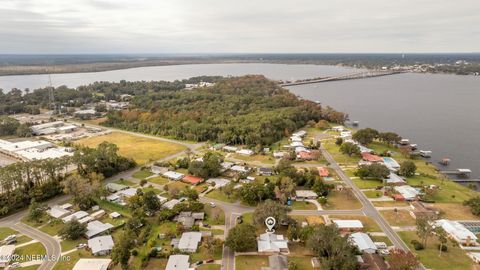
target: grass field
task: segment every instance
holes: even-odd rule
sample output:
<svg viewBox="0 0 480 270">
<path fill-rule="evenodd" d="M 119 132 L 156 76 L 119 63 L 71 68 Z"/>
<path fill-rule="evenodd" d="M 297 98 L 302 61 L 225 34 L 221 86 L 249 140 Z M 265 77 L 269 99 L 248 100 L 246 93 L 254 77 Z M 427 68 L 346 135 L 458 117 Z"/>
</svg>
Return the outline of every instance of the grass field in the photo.
<svg viewBox="0 0 480 270">
<path fill-rule="evenodd" d="M 416 222 L 414 218 L 410 215 L 408 211 L 404 210 L 398 210 L 396 214 L 393 210 L 383 210 L 379 212 L 391 226 L 415 226 Z"/>
<path fill-rule="evenodd" d="M 383 194 L 383 192 L 378 190 L 366 190 L 368 191 L 363 191 L 364 193 L 367 197 L 368 198 L 378 198 L 382 196 Z"/>
<path fill-rule="evenodd" d="M 191 254 L 190 258 L 191 260 L 191 262 L 196 262 L 198 261 L 211 259 L 206 250 L 204 247 L 200 246 L 198 252 Z M 222 257 L 222 246 L 218 246 L 215 250 L 213 259 L 218 260 L 220 260 Z"/>
<path fill-rule="evenodd" d="M 469 207 L 459 203 L 434 203 L 436 204 L 432 204 L 432 206 L 440 210 L 441 210 L 442 214 L 443 217 L 448 219 L 457 220 L 480 220 L 480 217 L 473 214 L 472 213 Z"/>
<path fill-rule="evenodd" d="M 376 242 L 383 242 L 387 244 L 387 246 L 391 246 L 392 244 L 392 243 L 388 237 L 386 236 L 370 236 L 373 241 Z"/>
<path fill-rule="evenodd" d="M 81 238 L 77 240 L 62 240 L 60 244 L 61 244 L 61 248 L 62 252 L 68 251 L 73 249 L 80 244 L 85 243 L 87 243 L 87 240 L 83 238 Z"/>
<path fill-rule="evenodd" d="M 206 194 L 205 196 L 209 198 L 214 199 L 221 201 L 232 203 L 236 202 L 236 198 L 230 197 L 230 198 L 220 190 L 218 189 L 216 189 Z"/>
<path fill-rule="evenodd" d="M 334 140 L 324 141 L 323 145 L 327 151 L 331 154 L 335 161 L 341 165 L 353 165 L 357 164 L 361 157 L 357 156 L 351 156 L 351 157 L 340 152 L 340 147 L 334 143 Z"/>
<path fill-rule="evenodd" d="M 466 187 L 452 181 L 448 180 L 433 179 L 433 178 L 422 176 L 415 176 L 406 180 L 409 185 L 436 185 L 441 188 L 437 192 L 432 198 L 438 203 L 460 203 L 473 197 L 478 196 L 478 193 Z"/>
<path fill-rule="evenodd" d="M 355 197 L 351 191 L 343 190 L 345 191 L 333 191 L 328 195 L 327 199 L 327 203 L 328 204 L 324 205 L 324 209 L 331 210 L 329 209 L 344 210 L 358 209 L 362 206 L 361 204 Z"/>
<path fill-rule="evenodd" d="M 361 189 L 373 189 L 379 186 L 383 186 L 383 184 L 382 182 L 378 180 L 364 179 L 354 179 L 352 180 L 355 184 L 355 185 Z"/>
<path fill-rule="evenodd" d="M 3 239 L 10 235 L 17 234 L 18 234 L 18 232 L 10 228 L 6 227 L 0 227 L 0 240 L 4 240 Z"/>
<path fill-rule="evenodd" d="M 148 181 L 153 183 L 161 185 L 165 185 L 165 184 L 169 183 L 169 180 L 161 176 L 156 176 L 158 177 L 153 177 L 148 179 Z"/>
<path fill-rule="evenodd" d="M 373 201 L 372 204 L 376 207 L 399 207 L 408 206 L 409 204 L 408 202 L 402 201 Z"/>
<path fill-rule="evenodd" d="M 107 135 L 86 138 L 78 141 L 77 143 L 91 147 L 95 147 L 101 143 L 107 141 L 116 144 L 119 148 L 119 153 L 120 155 L 134 159 L 140 166 L 150 162 L 175 154 L 186 149 L 184 146 L 177 144 L 133 135 L 119 132 L 113 132 Z"/>
<path fill-rule="evenodd" d="M 438 241 L 432 237 L 428 240 L 427 247 L 423 250 L 415 251 L 412 246 L 410 242 L 415 239 L 415 240 L 419 240 L 415 232 L 407 231 L 409 232 L 399 232 L 398 234 L 402 239 L 410 248 L 412 252 L 416 253 L 422 263 L 429 269 L 441 270 L 460 269 L 472 269 L 473 263 L 471 259 L 466 256 L 465 252 L 458 247 L 454 247 L 449 241 L 448 243 L 448 252 L 443 252 L 441 257 L 439 257 L 439 253 L 436 247 L 438 243 Z"/>
<path fill-rule="evenodd" d="M 304 269 L 306 270 L 313 269 L 313 267 L 311 263 L 311 258 L 313 257 L 307 256 L 289 256 L 288 259 L 289 262 L 295 262 L 298 268 L 296 269 Z"/>
<path fill-rule="evenodd" d="M 338 219 L 345 220 L 360 220 L 364 226 L 364 230 L 368 232 L 381 232 L 381 230 L 379 226 L 374 220 L 369 217 L 365 216 L 353 215 L 329 215 L 332 220 Z"/>
<path fill-rule="evenodd" d="M 268 256 L 267 256 L 246 255 L 248 256 L 236 256 L 235 259 L 235 269 L 238 270 L 254 270 L 260 269 L 263 267 L 268 267 L 269 265 L 268 260 Z"/>
<path fill-rule="evenodd" d="M 219 270 L 221 269 L 221 265 L 217 264 L 203 264 L 196 268 L 198 270 Z"/>
<path fill-rule="evenodd" d="M 300 201 L 294 201 L 291 207 L 292 209 L 297 210 L 317 210 L 317 207 L 313 204 L 308 202 Z"/>
<path fill-rule="evenodd" d="M 64 224 L 60 221 L 56 221 L 45 225 L 40 228 L 41 231 L 46 233 L 52 236 L 58 235 L 59 231 L 64 227 Z"/>
<path fill-rule="evenodd" d="M 208 204 L 205 204 L 204 209 L 204 210 L 206 214 L 206 218 L 204 222 L 205 224 L 214 225 L 224 225 L 225 223 L 225 216 L 224 212 L 221 208 L 217 207 L 213 208 Z"/>
<path fill-rule="evenodd" d="M 135 172 L 132 176 L 135 178 L 140 179 L 144 179 L 148 177 L 153 175 L 153 173 L 151 171 L 147 170 L 142 170 Z"/>
<path fill-rule="evenodd" d="M 45 255 L 46 251 L 43 245 L 42 244 L 37 242 L 38 243 L 34 243 L 18 248 L 16 248 L 14 253 L 19 256 L 19 262 L 21 262 L 30 261 L 30 260 L 29 256 L 34 257 L 38 255 Z"/>
<path fill-rule="evenodd" d="M 231 157 L 235 159 L 242 160 L 246 162 L 258 162 L 266 164 L 273 164 L 275 163 L 275 159 L 271 156 L 265 155 L 257 155 L 247 156 L 234 153 L 235 154 L 231 154 L 230 158 Z"/>
<path fill-rule="evenodd" d="M 58 261 L 53 270 L 64 270 L 73 269 L 73 268 L 77 261 L 81 258 L 92 258 L 93 256 L 90 252 L 84 249 L 82 249 L 65 255 L 68 260 L 62 260 Z"/>
</svg>

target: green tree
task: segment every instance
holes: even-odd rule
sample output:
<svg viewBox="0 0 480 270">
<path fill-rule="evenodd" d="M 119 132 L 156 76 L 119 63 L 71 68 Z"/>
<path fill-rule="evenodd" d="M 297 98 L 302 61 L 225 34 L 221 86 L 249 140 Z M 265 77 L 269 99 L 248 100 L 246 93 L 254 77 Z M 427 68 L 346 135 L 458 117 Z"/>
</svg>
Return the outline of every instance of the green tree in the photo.
<svg viewBox="0 0 480 270">
<path fill-rule="evenodd" d="M 329 226 L 322 225 L 314 226 L 307 240 L 307 246 L 313 251 L 315 255 L 319 257 L 322 269 L 329 270 L 345 270 L 356 269 L 357 261 L 355 256 L 356 254 L 356 248 L 349 242 L 347 237 L 341 236 L 336 226 L 331 225 Z"/>
<path fill-rule="evenodd" d="M 480 197 L 477 196 L 477 197 L 472 198 L 463 202 L 463 204 L 470 207 L 471 212 L 475 215 L 480 216 Z"/>
<path fill-rule="evenodd" d="M 348 142 L 341 144 L 340 149 L 340 151 L 344 154 L 348 155 L 349 156 L 356 155 L 360 154 L 360 148 L 356 145 L 352 143 Z"/>
<path fill-rule="evenodd" d="M 406 177 L 411 177 L 415 175 L 417 168 L 416 164 L 412 161 L 408 160 L 404 161 L 400 164 L 400 167 L 398 171 L 400 175 L 402 175 Z"/>
<path fill-rule="evenodd" d="M 43 209 L 44 205 L 42 205 L 36 202 L 33 198 L 30 204 L 27 218 L 29 221 L 40 222 L 44 215 L 45 215 L 45 211 Z"/>
<path fill-rule="evenodd" d="M 287 206 L 276 201 L 270 200 L 266 200 L 266 201 L 258 205 L 255 210 L 253 214 L 253 222 L 256 227 L 265 226 L 265 221 L 267 217 L 271 217 L 275 218 L 277 222 L 276 226 L 278 226 L 280 222 L 287 219 L 287 213 L 292 210 Z"/>
<path fill-rule="evenodd" d="M 160 209 L 161 205 L 160 201 L 157 195 L 153 190 L 149 190 L 143 194 L 143 204 L 146 211 L 150 213 L 154 213 L 158 211 Z"/>
<path fill-rule="evenodd" d="M 361 129 L 354 133 L 352 137 L 353 139 L 357 141 L 363 145 L 367 145 L 371 143 L 374 139 L 378 138 L 379 134 L 380 133 L 376 130 L 371 128 L 364 128 L 366 129 Z"/>
<path fill-rule="evenodd" d="M 439 258 L 442 254 L 442 253 L 444 246 L 446 246 L 448 240 L 446 231 L 441 227 L 439 226 L 434 229 L 434 230 L 438 240 L 440 242 L 439 251 Z"/>
<path fill-rule="evenodd" d="M 381 180 L 389 176 L 390 172 L 388 168 L 382 164 L 378 163 L 371 163 L 373 164 L 365 165 L 360 165 L 355 173 L 356 175 L 362 179 L 368 178 Z"/>
<path fill-rule="evenodd" d="M 116 264 L 120 264 L 122 269 L 123 270 L 129 270 L 128 263 L 131 255 L 131 251 L 134 246 L 134 235 L 130 230 L 126 230 L 119 236 L 112 250 L 112 255 L 111 255 L 113 263 L 116 265 Z"/>
<path fill-rule="evenodd" d="M 402 138 L 396 133 L 392 132 L 383 132 L 378 135 L 378 136 L 380 140 L 388 144 L 395 144 L 400 142 Z"/>
<path fill-rule="evenodd" d="M 420 263 L 419 262 L 416 256 L 410 251 L 405 251 L 401 249 L 395 248 L 391 250 L 390 249 L 390 254 L 387 259 L 388 264 L 391 265 L 389 269 L 394 270 L 412 270 L 417 269 Z"/>
<path fill-rule="evenodd" d="M 73 218 L 71 221 L 67 222 L 63 228 L 59 231 L 59 235 L 62 239 L 75 240 L 79 238 L 84 235 L 87 231 L 87 225 L 85 222 L 84 224 L 80 223 L 77 219 Z"/>
<path fill-rule="evenodd" d="M 431 235 L 435 228 L 434 223 L 438 217 L 434 216 L 424 215 L 426 216 L 421 216 L 416 219 L 416 227 L 417 231 L 416 231 L 418 236 L 422 242 L 423 246 L 426 247 L 428 239 Z"/>
<path fill-rule="evenodd" d="M 249 224 L 242 223 L 237 225 L 229 231 L 228 235 L 225 242 L 226 245 L 236 252 L 244 252 L 256 249 L 257 245 L 256 238 L 255 227 Z"/>
</svg>

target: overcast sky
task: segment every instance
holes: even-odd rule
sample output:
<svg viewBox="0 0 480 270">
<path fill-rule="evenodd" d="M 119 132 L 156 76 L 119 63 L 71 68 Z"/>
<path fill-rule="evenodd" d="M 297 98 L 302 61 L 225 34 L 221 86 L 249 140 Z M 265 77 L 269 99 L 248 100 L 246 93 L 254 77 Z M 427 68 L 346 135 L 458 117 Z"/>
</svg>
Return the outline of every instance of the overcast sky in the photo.
<svg viewBox="0 0 480 270">
<path fill-rule="evenodd" d="M 0 0 L 0 53 L 213 53 L 217 52 L 256 53 L 317 53 L 340 52 L 478 52 L 480 48 L 480 0 L 284 0 L 90 0 Z"/>
</svg>

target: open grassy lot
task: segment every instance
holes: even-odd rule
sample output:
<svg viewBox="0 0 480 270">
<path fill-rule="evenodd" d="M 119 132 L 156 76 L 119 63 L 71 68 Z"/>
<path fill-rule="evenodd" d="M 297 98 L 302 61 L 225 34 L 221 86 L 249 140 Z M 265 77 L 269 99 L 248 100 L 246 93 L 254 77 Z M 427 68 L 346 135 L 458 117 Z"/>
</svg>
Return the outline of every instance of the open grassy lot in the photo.
<svg viewBox="0 0 480 270">
<path fill-rule="evenodd" d="M 172 181 L 167 184 L 169 190 L 176 189 L 180 191 L 186 188 L 190 188 L 190 185 L 187 184 L 179 181 Z"/>
<path fill-rule="evenodd" d="M 229 198 L 226 194 L 221 191 L 221 189 L 216 189 L 206 194 L 205 196 L 209 198 L 218 200 L 226 202 L 232 203 L 236 202 L 236 198 L 235 198 L 232 196 Z"/>
<path fill-rule="evenodd" d="M 353 215 L 332 215 L 328 216 L 333 220 L 337 219 L 346 220 L 360 220 L 362 223 L 366 232 L 381 232 L 381 230 L 377 223 L 374 220 L 369 217 L 365 216 Z"/>
<path fill-rule="evenodd" d="M 126 157 L 133 158 L 140 166 L 150 162 L 175 154 L 186 149 L 184 146 L 177 144 L 133 135 L 119 132 L 113 132 L 107 135 L 91 137 L 80 140 L 76 143 L 91 147 L 95 147 L 101 143 L 107 141 L 116 144 L 119 148 L 119 154 Z"/>
<path fill-rule="evenodd" d="M 62 240 L 60 244 L 61 244 L 61 248 L 62 252 L 68 251 L 76 248 L 79 244 L 86 243 L 87 243 L 87 240 L 83 238 L 81 238 L 77 240 Z"/>
<path fill-rule="evenodd" d="M 445 218 L 455 220 L 480 220 L 480 217 L 475 215 L 471 213 L 471 211 L 469 207 L 459 203 L 434 203 L 436 204 L 432 204 L 432 206 L 438 209 L 442 212 L 442 216 Z"/>
<path fill-rule="evenodd" d="M 200 247 L 197 253 L 194 253 L 190 255 L 191 262 L 196 262 L 198 261 L 211 259 L 206 250 L 204 247 L 200 246 Z M 218 260 L 220 260 L 222 257 L 222 246 L 217 246 L 219 247 L 216 247 L 213 259 Z"/>
<path fill-rule="evenodd" d="M 362 179 L 354 179 L 352 180 L 355 184 L 355 185 L 361 189 L 373 189 L 378 187 L 379 186 L 383 186 L 383 184 L 380 180 Z"/>
<path fill-rule="evenodd" d="M 334 140 L 328 140 L 330 141 L 325 141 L 323 144 L 324 148 L 330 153 L 335 160 L 335 161 L 341 165 L 352 165 L 357 164 L 361 157 L 357 156 L 351 156 L 351 157 L 340 152 L 340 147 L 334 143 L 336 141 Z"/>
<path fill-rule="evenodd" d="M 383 194 L 383 192 L 378 190 L 366 190 L 368 191 L 363 191 L 365 195 L 369 198 L 378 198 L 382 196 Z"/>
<path fill-rule="evenodd" d="M 41 231 L 48 234 L 52 236 L 58 235 L 59 231 L 64 227 L 64 225 L 61 221 L 57 220 L 54 221 L 49 223 L 45 225 L 40 228 Z"/>
<path fill-rule="evenodd" d="M 117 212 L 123 215 L 124 216 L 129 217 L 131 216 L 130 212 L 126 206 L 124 206 L 111 202 L 104 200 L 98 200 L 96 201 L 100 208 L 105 210 L 109 212 Z"/>
<path fill-rule="evenodd" d="M 411 216 L 407 210 L 398 210 L 396 213 L 392 210 L 384 210 L 380 211 L 380 213 L 391 226 L 415 226 L 416 222 L 416 220 Z"/>
<path fill-rule="evenodd" d="M 203 264 L 196 268 L 198 270 L 219 270 L 221 269 L 221 265 L 217 264 Z"/>
<path fill-rule="evenodd" d="M 304 201 L 294 201 L 291 207 L 292 209 L 297 210 L 317 210 L 317 208 L 314 204 Z"/>
<path fill-rule="evenodd" d="M 448 180 L 433 179 L 433 178 L 422 176 L 415 176 L 407 179 L 407 183 L 412 186 L 419 185 L 436 185 L 440 187 L 440 188 L 432 198 L 438 203 L 460 203 L 473 197 L 478 196 L 478 193 L 466 187 L 452 181 Z"/>
<path fill-rule="evenodd" d="M 18 232 L 10 228 L 6 227 L 0 227 L 0 240 L 4 240 L 3 239 L 10 235 L 17 234 L 18 234 Z"/>
<path fill-rule="evenodd" d="M 148 181 L 153 183 L 161 185 L 165 185 L 165 184 L 169 183 L 169 180 L 161 176 L 156 176 L 158 177 L 153 177 L 148 179 Z"/>
<path fill-rule="evenodd" d="M 212 208 L 209 204 L 205 204 L 204 210 L 206 214 L 206 218 L 203 223 L 205 224 L 214 225 L 224 225 L 225 223 L 225 216 L 224 212 L 221 208 L 217 207 Z"/>
<path fill-rule="evenodd" d="M 399 207 L 408 206 L 409 204 L 408 202 L 402 201 L 373 201 L 372 204 L 376 207 Z"/>
<path fill-rule="evenodd" d="M 248 156 L 234 153 L 230 155 L 230 157 L 235 159 L 242 160 L 246 162 L 253 162 L 258 163 L 256 162 L 267 164 L 274 164 L 276 159 L 271 156 L 267 155 L 256 155 Z"/>
<path fill-rule="evenodd" d="M 387 246 L 391 246 L 392 244 L 392 243 L 388 237 L 386 236 L 370 236 L 373 241 L 376 242 L 383 242 L 387 244 Z"/>
<path fill-rule="evenodd" d="M 34 243 L 18 248 L 16 248 L 14 254 L 18 255 L 19 262 L 21 262 L 30 261 L 30 260 L 29 256 L 34 257 L 38 255 L 45 255 L 46 251 L 43 245 L 42 244 L 37 242 L 38 243 Z"/>
<path fill-rule="evenodd" d="M 415 232 L 407 231 L 409 232 L 398 232 L 399 235 L 402 239 L 410 248 L 412 252 L 416 253 L 422 263 L 429 269 L 441 270 L 460 269 L 472 269 L 473 263 L 471 259 L 466 256 L 465 252 L 458 247 L 454 247 L 449 241 L 448 243 L 448 252 L 443 252 L 441 257 L 438 257 L 439 253 L 436 247 L 438 243 L 433 237 L 428 240 L 427 247 L 423 250 L 415 251 L 412 246 L 410 242 L 413 240 L 419 240 Z"/>
<path fill-rule="evenodd" d="M 327 200 L 327 204 L 324 205 L 324 209 L 331 210 L 329 209 L 344 210 L 358 209 L 362 206 L 361 204 L 355 197 L 353 193 L 349 190 L 345 190 L 341 191 L 333 191 L 328 195 Z"/>
<path fill-rule="evenodd" d="M 144 268 L 147 269 L 151 269 L 156 270 L 165 269 L 167 264 L 168 260 L 167 258 L 151 258 L 148 263 L 148 265 Z M 199 269 L 198 267 L 197 269 Z"/>
<path fill-rule="evenodd" d="M 137 186 L 138 184 L 132 181 L 124 179 L 121 179 L 114 182 L 115 183 L 125 185 L 133 187 L 133 186 Z"/>
<path fill-rule="evenodd" d="M 62 270 L 73 269 L 73 267 L 80 258 L 92 258 L 93 256 L 90 252 L 84 249 L 83 249 L 70 253 L 64 256 L 69 259 L 67 260 L 59 260 L 53 269 L 56 270 Z"/>
<path fill-rule="evenodd" d="M 135 178 L 140 179 L 144 179 L 148 177 L 153 175 L 153 173 L 151 171 L 147 170 L 142 170 L 135 172 L 132 176 Z"/>
<path fill-rule="evenodd" d="M 313 267 L 311 263 L 311 260 L 312 256 L 288 256 L 288 261 L 291 262 L 295 262 L 298 268 L 296 269 L 304 269 L 306 270 L 313 269 Z"/>
<path fill-rule="evenodd" d="M 268 256 L 247 255 L 245 256 L 236 256 L 235 259 L 235 269 L 238 270 L 249 270 L 260 269 L 263 267 L 268 267 L 269 265 L 268 260 Z"/>
</svg>

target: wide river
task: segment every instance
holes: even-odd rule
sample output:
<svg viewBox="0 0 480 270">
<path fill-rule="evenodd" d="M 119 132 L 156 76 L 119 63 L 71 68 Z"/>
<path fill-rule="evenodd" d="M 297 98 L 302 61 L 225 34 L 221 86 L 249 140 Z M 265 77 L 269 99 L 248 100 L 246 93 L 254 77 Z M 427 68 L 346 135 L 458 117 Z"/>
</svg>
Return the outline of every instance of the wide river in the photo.
<svg viewBox="0 0 480 270">
<path fill-rule="evenodd" d="M 361 127 L 371 127 L 384 131 L 394 131 L 418 144 L 420 149 L 434 151 L 431 161 L 435 163 L 443 157 L 449 157 L 452 161 L 450 168 L 470 168 L 473 172 L 472 178 L 480 177 L 480 77 L 448 75 L 418 74 L 402 74 L 375 78 L 322 83 L 290 87 L 291 91 L 302 97 L 316 101 L 348 113 L 351 120 L 359 120 Z M 50 76 L 54 86 L 65 85 L 73 87 L 98 81 L 141 80 L 173 80 L 205 75 L 229 75 L 262 74 L 271 79 L 278 80 L 293 80 L 344 74 L 359 71 L 354 69 L 330 66 L 266 64 L 203 64 L 199 65 L 187 65 L 147 67 L 101 72 L 88 73 L 54 74 Z M 7 91 L 15 87 L 21 89 L 28 88 L 32 89 L 47 86 L 49 82 L 48 75 L 0 76 L 0 87 Z"/>
</svg>

